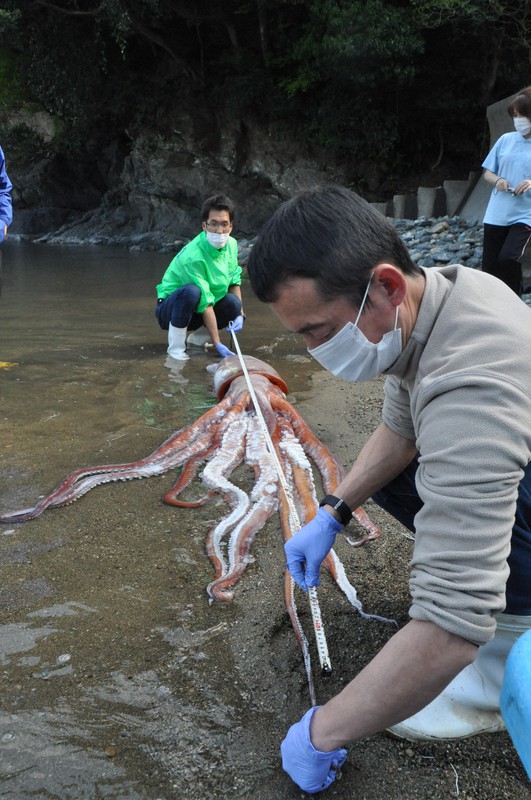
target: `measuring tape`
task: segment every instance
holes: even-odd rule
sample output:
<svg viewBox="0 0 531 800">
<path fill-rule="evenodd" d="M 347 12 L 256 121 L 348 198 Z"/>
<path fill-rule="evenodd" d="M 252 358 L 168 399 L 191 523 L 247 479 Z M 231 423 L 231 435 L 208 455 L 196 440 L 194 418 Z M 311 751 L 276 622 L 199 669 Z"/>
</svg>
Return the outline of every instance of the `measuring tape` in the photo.
<svg viewBox="0 0 531 800">
<path fill-rule="evenodd" d="M 229 328 L 242 369 L 258 419 L 265 437 L 267 447 L 275 463 L 280 483 L 285 495 L 289 511 L 291 533 L 301 528 L 300 522 L 283 469 L 277 454 L 255 392 L 235 333 L 232 329 L 232 321 Z M 310 607 L 321 669 L 323 675 L 329 675 L 332 670 L 319 604 L 316 587 L 309 587 L 308 591 Z"/>
</svg>

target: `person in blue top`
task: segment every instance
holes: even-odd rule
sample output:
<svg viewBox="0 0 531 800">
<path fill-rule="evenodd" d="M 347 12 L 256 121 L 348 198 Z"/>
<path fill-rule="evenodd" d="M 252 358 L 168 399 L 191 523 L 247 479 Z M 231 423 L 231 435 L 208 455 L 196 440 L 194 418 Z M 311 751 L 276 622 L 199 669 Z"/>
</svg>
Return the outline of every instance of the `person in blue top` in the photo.
<svg viewBox="0 0 531 800">
<path fill-rule="evenodd" d="M 6 170 L 4 154 L 0 146 L 0 244 L 7 234 L 7 230 L 12 221 L 12 200 L 11 196 L 12 184 L 8 177 Z M 1 252 L 0 255 L 0 296 L 2 287 L 2 273 Z"/>
<path fill-rule="evenodd" d="M 485 213 L 482 270 L 500 279 L 521 296 L 523 290 L 521 262 L 531 239 L 531 86 L 520 92 L 508 106 L 508 113 L 513 119 L 515 132 L 505 133 L 500 137 L 483 162 L 485 180 L 494 187 Z"/>
<path fill-rule="evenodd" d="M 201 211 L 202 231 L 177 254 L 168 267 L 157 289 L 156 315 L 161 328 L 168 331 L 168 355 L 172 358 L 181 361 L 187 360 L 186 343 L 202 346 L 210 339 L 221 358 L 234 354 L 220 340 L 218 331 L 232 323 L 231 329 L 235 334 L 241 331 L 245 317 L 242 307 L 241 284 L 242 270 L 238 263 L 237 242 L 231 235 L 234 219 L 234 207 L 230 199 L 221 193 L 210 197 L 204 202 Z"/>
</svg>

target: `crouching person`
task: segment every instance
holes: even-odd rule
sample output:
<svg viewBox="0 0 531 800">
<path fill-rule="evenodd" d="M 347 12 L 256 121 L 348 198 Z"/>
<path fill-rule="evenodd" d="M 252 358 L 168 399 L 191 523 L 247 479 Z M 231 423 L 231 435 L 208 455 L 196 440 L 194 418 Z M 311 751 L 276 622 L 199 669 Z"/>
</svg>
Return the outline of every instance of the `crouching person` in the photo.
<svg viewBox="0 0 531 800">
<path fill-rule="evenodd" d="M 201 346 L 211 341 L 220 357 L 225 357 L 234 354 L 220 341 L 219 330 L 232 324 L 231 328 L 236 334 L 241 331 L 245 317 L 242 307 L 241 284 L 242 269 L 238 264 L 236 240 L 231 236 L 234 218 L 234 206 L 227 196 L 220 194 L 208 198 L 204 203 L 201 211 L 202 231 L 177 254 L 168 267 L 157 289 L 156 315 L 161 328 L 168 331 L 168 356 L 181 362 L 188 359 L 187 344 Z"/>
<path fill-rule="evenodd" d="M 506 284 L 486 273 L 456 264 L 429 270 L 416 266 L 392 223 L 354 193 L 337 186 L 302 193 L 279 208 L 256 241 L 247 266 L 252 287 L 288 330 L 302 335 L 309 352 L 326 370 L 351 383 L 386 375 L 382 419 L 342 482 L 323 500 L 317 515 L 285 544 L 288 570 L 302 589 L 318 585 L 320 566 L 354 509 L 371 497 L 416 534 L 409 579 L 411 595 L 410 619 L 351 682 L 325 705 L 311 709 L 290 728 L 281 747 L 283 768 L 304 791 L 317 792 L 329 786 L 346 756 L 345 745 L 385 729 L 409 740 L 453 740 L 504 729 L 499 697 L 507 656 L 513 644 L 531 624 L 531 311 Z"/>
</svg>

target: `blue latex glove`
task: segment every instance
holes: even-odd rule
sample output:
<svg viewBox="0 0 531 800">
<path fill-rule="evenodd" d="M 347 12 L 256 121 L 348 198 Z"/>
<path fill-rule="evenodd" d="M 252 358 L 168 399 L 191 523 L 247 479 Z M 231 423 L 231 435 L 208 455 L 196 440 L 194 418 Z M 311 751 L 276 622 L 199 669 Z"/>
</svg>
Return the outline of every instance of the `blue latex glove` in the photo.
<svg viewBox="0 0 531 800">
<path fill-rule="evenodd" d="M 284 546 L 287 562 L 287 567 L 295 582 L 305 591 L 310 587 L 320 585 L 319 570 L 321 564 L 334 544 L 336 534 L 344 527 L 335 518 L 321 507 L 315 517 L 288 540 Z"/>
<path fill-rule="evenodd" d="M 328 752 L 317 751 L 311 743 L 310 734 L 310 724 L 312 716 L 318 707 L 312 707 L 302 718 L 299 722 L 291 726 L 281 745 L 282 766 L 295 783 L 303 790 L 311 794 L 321 791 L 329 787 L 335 779 L 337 770 L 342 766 L 346 759 L 347 750 L 341 748 Z"/>
<path fill-rule="evenodd" d="M 244 317 L 240 314 L 232 321 L 226 329 L 229 333 L 233 332 L 237 334 L 242 330 L 244 322 Z"/>
<path fill-rule="evenodd" d="M 232 351 L 223 344 L 221 342 L 217 344 L 216 345 L 216 349 L 219 355 L 223 358 L 224 358 L 235 355 Z"/>
</svg>

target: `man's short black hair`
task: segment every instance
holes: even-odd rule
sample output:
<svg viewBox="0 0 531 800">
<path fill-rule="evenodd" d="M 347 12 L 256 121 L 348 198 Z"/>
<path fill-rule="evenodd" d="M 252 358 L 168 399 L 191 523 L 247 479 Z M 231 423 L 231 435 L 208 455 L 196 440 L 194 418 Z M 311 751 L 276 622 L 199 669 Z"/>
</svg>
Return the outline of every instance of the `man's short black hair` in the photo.
<svg viewBox="0 0 531 800">
<path fill-rule="evenodd" d="M 265 302 L 275 302 L 281 285 L 293 277 L 314 279 L 323 299 L 331 299 L 340 296 L 349 298 L 355 307 L 360 305 L 372 268 L 382 262 L 392 264 L 406 274 L 420 274 L 420 270 L 413 262 L 393 223 L 354 192 L 339 186 L 327 186 L 302 192 L 280 206 L 262 230 L 250 253 L 248 271 L 252 288 L 259 299 Z"/>
<path fill-rule="evenodd" d="M 235 209 L 234 205 L 230 199 L 225 194 L 215 194 L 204 201 L 201 211 L 201 221 L 206 222 L 212 210 L 220 211 L 224 210 L 228 212 L 231 223 L 234 221 Z"/>
</svg>

